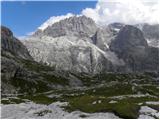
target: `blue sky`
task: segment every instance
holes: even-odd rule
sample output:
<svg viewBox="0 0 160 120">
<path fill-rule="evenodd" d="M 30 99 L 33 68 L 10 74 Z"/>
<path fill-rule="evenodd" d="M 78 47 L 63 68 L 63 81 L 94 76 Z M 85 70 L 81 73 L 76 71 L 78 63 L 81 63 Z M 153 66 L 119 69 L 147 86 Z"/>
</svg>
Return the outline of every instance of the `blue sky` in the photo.
<svg viewBox="0 0 160 120">
<path fill-rule="evenodd" d="M 24 2 L 19 1 L 15 2 L 9 2 L 3 1 L 1 5 L 2 9 L 2 16 L 1 14 L 2 19 L 1 24 L 8 27 L 9 28 L 13 31 L 15 36 L 24 36 L 28 33 L 34 31 L 43 23 L 52 16 L 56 16 L 63 15 L 68 14 L 66 13 L 80 14 L 82 10 L 88 7 L 91 8 L 95 8 L 96 2 L 97 1 L 78 1 L 80 2 L 72 1 L 68 2 L 63 1 L 59 2 L 54 1 L 46 2 L 43 1 L 39 2 L 30 2 L 32 1 Z"/>
</svg>

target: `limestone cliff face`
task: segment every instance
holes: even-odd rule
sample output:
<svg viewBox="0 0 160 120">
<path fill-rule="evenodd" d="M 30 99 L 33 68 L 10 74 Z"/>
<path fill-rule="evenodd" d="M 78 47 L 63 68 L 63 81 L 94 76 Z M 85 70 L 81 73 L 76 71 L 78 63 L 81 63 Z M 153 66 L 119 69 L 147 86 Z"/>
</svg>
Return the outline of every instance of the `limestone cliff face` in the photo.
<svg viewBox="0 0 160 120">
<path fill-rule="evenodd" d="M 114 37 L 113 35 L 113 31 L 108 28 L 102 29 L 97 27 L 93 20 L 84 16 L 79 16 L 81 17 L 73 17 L 66 19 L 54 24 L 51 26 L 47 28 L 42 32 L 37 31 L 34 35 L 30 37 L 25 41 L 23 42 L 26 46 L 30 52 L 30 53 L 36 61 L 45 63 L 51 66 L 54 66 L 57 70 L 61 70 L 62 69 L 68 71 L 80 72 L 91 73 L 97 73 L 101 72 L 105 70 L 110 71 L 113 67 L 114 66 L 118 67 L 123 65 L 123 60 L 119 60 L 115 54 L 111 52 L 108 48 L 111 41 Z"/>
<path fill-rule="evenodd" d="M 7 28 L 3 26 L 1 28 L 1 47 L 2 55 L 8 54 L 16 56 L 18 58 L 20 58 L 32 60 L 32 58 L 29 53 L 26 47 L 18 40 L 14 37 L 12 32 Z"/>
<path fill-rule="evenodd" d="M 7 28 L 5 27 L 1 27 L 1 80 L 2 90 L 2 94 L 6 94 L 25 93 L 25 92 L 30 93 L 41 92 L 46 91 L 53 88 L 61 87 L 62 86 L 58 84 L 60 83 L 55 83 L 54 80 L 57 79 L 61 82 L 61 80 L 65 82 L 63 84 L 67 83 L 67 79 L 63 77 L 60 78 L 58 74 L 54 73 L 54 69 L 44 65 L 38 64 L 37 62 L 33 61 L 33 59 L 30 55 L 27 49 L 18 39 L 14 37 L 12 32 Z M 53 77 L 52 82 L 51 80 L 49 84 L 49 79 L 50 77 L 52 78 Z M 45 77 L 49 77 L 49 78 L 47 78 Z"/>
<path fill-rule="evenodd" d="M 89 18 L 84 16 L 78 16 L 80 17 L 73 16 L 75 17 L 71 17 L 64 20 L 59 21 L 48 27 L 42 32 L 43 31 L 38 31 L 33 35 L 37 36 L 35 35 L 41 36 L 45 35 L 53 37 L 58 37 L 68 35 L 76 35 L 81 37 L 82 36 L 90 36 L 94 34 L 97 28 L 97 27 L 93 20 Z"/>
<path fill-rule="evenodd" d="M 8 80 L 13 77 L 14 77 L 14 76 L 16 72 L 16 71 L 23 65 L 17 62 L 22 59 L 27 60 L 33 60 L 33 59 L 30 55 L 26 47 L 18 40 L 14 37 L 12 32 L 7 28 L 3 26 L 1 28 L 1 56 L 2 54 L 1 59 L 1 64 L 2 78 Z"/>
<path fill-rule="evenodd" d="M 158 49 L 159 45 L 159 24 L 155 24 L 151 25 L 146 23 L 141 23 L 143 24 L 136 24 L 135 26 L 140 29 L 143 33 L 144 37 L 147 41 L 149 46 L 153 47 L 157 47 Z"/>
<path fill-rule="evenodd" d="M 111 50 L 115 52 L 118 56 L 120 58 L 122 58 L 125 62 L 129 71 L 147 71 L 154 70 L 156 71 L 158 67 L 158 53 L 158 49 L 154 48 L 148 46 L 147 41 L 146 41 L 142 32 L 142 31 L 135 27 L 133 26 L 127 25 L 121 29 L 118 34 L 114 41 L 112 43 L 110 47 Z M 151 49 L 154 49 L 155 51 L 154 55 L 153 52 Z M 149 67 L 147 66 L 151 66 L 147 64 L 152 64 L 152 67 Z M 155 62 L 156 60 L 157 62 Z"/>
<path fill-rule="evenodd" d="M 32 60 L 32 57 L 30 56 L 28 51 L 26 47 L 19 41 L 14 37 L 12 32 L 7 28 L 3 26 L 1 28 L 1 69 L 2 87 L 2 92 L 6 93 L 9 92 L 9 93 L 16 92 L 16 91 L 12 85 L 10 84 L 9 83 L 12 78 L 15 77 L 16 74 L 21 67 L 22 69 L 22 64 L 18 62 L 19 60 L 23 59 L 28 60 Z"/>
<path fill-rule="evenodd" d="M 150 55 L 153 53 L 151 51 L 157 51 L 158 49 L 151 47 L 148 43 L 146 39 L 146 34 L 141 29 L 136 26 L 127 25 L 120 23 L 114 23 L 107 26 L 101 27 L 97 26 L 92 19 L 88 18 L 84 16 L 80 16 L 78 17 L 74 16 L 60 21 L 51 25 L 42 31 L 38 31 L 33 35 L 28 38 L 23 42 L 29 51 L 31 55 L 35 61 L 44 63 L 54 67 L 58 70 L 74 71 L 75 72 L 80 73 L 82 72 L 95 74 L 101 72 L 132 72 L 139 71 L 143 72 L 147 70 L 157 70 L 157 66 L 158 60 L 156 56 L 158 56 L 157 52 L 155 52 L 155 56 Z M 154 67 L 149 67 L 144 64 L 150 64 Z M 144 60 L 146 59 L 151 59 L 145 63 Z M 155 62 L 151 62 L 154 57 Z M 150 56 L 150 58 L 147 57 Z"/>
</svg>

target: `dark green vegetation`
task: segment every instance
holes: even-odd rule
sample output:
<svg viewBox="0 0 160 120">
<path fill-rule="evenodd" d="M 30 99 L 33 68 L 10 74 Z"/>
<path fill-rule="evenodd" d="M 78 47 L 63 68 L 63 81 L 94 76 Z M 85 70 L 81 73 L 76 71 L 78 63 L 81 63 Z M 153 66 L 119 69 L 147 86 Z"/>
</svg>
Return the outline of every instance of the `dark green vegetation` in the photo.
<svg viewBox="0 0 160 120">
<path fill-rule="evenodd" d="M 61 76 L 60 73 L 56 72 L 55 71 L 54 67 L 50 67 L 46 65 L 41 64 L 30 60 L 20 59 L 19 59 L 15 57 L 11 57 L 12 55 L 2 55 L 6 61 L 2 64 L 5 64 L 11 62 L 12 64 L 13 65 L 6 66 L 1 70 L 2 76 L 2 80 L 3 84 L 11 85 L 15 88 L 18 93 L 32 94 L 36 93 L 45 92 L 53 89 L 56 88 L 57 85 L 63 87 L 68 86 L 69 84 L 69 80 L 65 77 Z"/>
<path fill-rule="evenodd" d="M 9 97 L 5 99 L 3 99 L 4 95 L 1 100 L 1 103 L 4 104 L 17 104 L 22 103 L 27 101 L 24 99 L 23 99 L 16 97 Z"/>
<path fill-rule="evenodd" d="M 42 94 L 33 96 L 26 95 L 28 96 L 22 96 L 21 99 L 29 99 L 29 100 L 34 102 L 38 104 L 50 104 L 56 101 L 56 99 L 52 98 L 50 98 Z"/>
<path fill-rule="evenodd" d="M 71 100 L 70 101 L 70 106 L 67 107 L 67 110 L 80 110 L 84 112 L 90 112 L 88 113 L 99 112 L 113 112 L 119 116 L 123 118 L 137 118 L 138 116 L 138 114 L 139 106 L 134 103 L 129 103 L 125 101 L 124 103 L 124 101 L 120 101 L 117 103 L 109 103 L 109 99 L 105 98 L 102 98 L 98 96 L 93 96 L 85 95 L 87 96 L 78 97 Z"/>
<path fill-rule="evenodd" d="M 57 84 L 62 85 L 64 86 L 69 84 L 69 80 L 67 78 L 63 77 L 57 73 L 55 71 L 54 67 L 51 67 L 46 65 L 31 61 L 25 60 L 23 62 L 25 67 L 32 71 L 37 72 L 45 81 L 46 82 L 52 84 Z M 48 91 L 47 89 L 46 91 Z"/>
<path fill-rule="evenodd" d="M 82 82 L 83 80 L 84 87 L 80 89 L 59 89 L 61 90 L 56 89 L 45 93 L 41 93 L 33 95 L 23 95 L 17 96 L 21 101 L 15 102 L 18 103 L 24 102 L 23 99 L 26 99 L 34 102 L 40 104 L 50 104 L 56 101 L 68 102 L 69 104 L 68 106 L 64 106 L 65 109 L 69 112 L 76 111 L 74 110 L 79 110 L 87 113 L 104 112 L 112 112 L 122 118 L 138 118 L 139 114 L 140 107 L 142 106 L 146 106 L 146 105 L 156 110 L 158 110 L 160 105 L 146 104 L 147 101 L 159 101 L 159 93 L 158 80 L 150 73 L 149 75 L 148 73 L 142 74 L 124 74 L 120 73 L 114 74 L 110 73 L 108 74 L 103 74 L 90 77 L 88 77 L 85 75 L 81 75 L 81 79 L 83 79 Z M 2 99 L 2 103 L 9 104 L 7 103 L 12 103 L 10 99 L 10 101 L 3 101 Z M 81 118 L 85 118 L 87 116 L 82 114 Z M 87 86 L 91 84 L 93 86 Z"/>
<path fill-rule="evenodd" d="M 71 97 L 71 96 L 66 97 L 66 100 L 68 97 L 69 104 L 70 105 L 65 108 L 69 111 L 80 110 L 80 111 L 92 113 L 97 112 L 112 112 L 119 116 L 119 117 L 126 118 L 137 118 L 139 115 L 139 110 L 142 105 L 144 105 L 145 102 L 150 101 L 159 101 L 158 92 L 159 92 L 158 87 L 157 89 L 158 85 L 153 79 L 148 79 L 148 75 L 145 79 L 145 76 L 141 76 L 141 78 L 138 74 L 138 78 L 137 80 L 129 78 L 128 81 L 126 76 L 121 83 L 118 79 L 117 82 L 109 82 L 102 86 L 85 90 L 83 96 L 82 94 L 78 96 Z M 154 109 L 159 107 L 158 105 L 154 106 L 154 105 L 151 106 L 147 105 L 150 107 Z M 138 94 L 143 94 L 142 96 L 138 96 Z M 143 79 L 141 83 L 140 79 Z M 140 84 L 135 84 L 138 82 Z M 111 101 L 116 101 L 112 103 Z M 151 89 L 148 88 L 152 87 L 151 88 Z M 141 103 L 143 104 L 138 104 Z"/>
</svg>

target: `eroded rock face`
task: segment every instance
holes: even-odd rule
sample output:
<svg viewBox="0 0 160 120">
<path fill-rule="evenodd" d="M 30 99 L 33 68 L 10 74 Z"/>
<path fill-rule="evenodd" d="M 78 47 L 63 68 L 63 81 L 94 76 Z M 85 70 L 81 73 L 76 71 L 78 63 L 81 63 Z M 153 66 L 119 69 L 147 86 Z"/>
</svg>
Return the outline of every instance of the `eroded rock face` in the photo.
<svg viewBox="0 0 160 120">
<path fill-rule="evenodd" d="M 30 55 L 26 47 L 18 40 L 14 37 L 12 32 L 7 28 L 3 26 L 1 28 L 1 56 L 2 54 L 1 59 L 1 64 L 2 78 L 8 80 L 13 77 L 14 77 L 15 74 L 17 70 L 21 67 L 22 67 L 22 64 L 18 63 L 18 60 L 24 59 L 25 60 L 33 60 L 33 59 Z"/>
<path fill-rule="evenodd" d="M 149 46 L 154 47 L 159 47 L 159 24 L 150 25 L 146 23 L 147 24 L 139 24 L 135 26 L 137 27 L 143 32 L 144 36 L 147 41 Z"/>
<path fill-rule="evenodd" d="M 114 32 L 110 28 L 106 27 L 104 29 L 100 28 L 97 27 L 93 20 L 84 16 L 79 16 L 81 17 L 71 17 L 54 24 L 43 31 L 40 32 L 42 33 L 37 32 L 32 36 L 28 38 L 27 39 L 24 43 L 28 49 L 30 53 L 36 61 L 48 64 L 48 65 L 53 66 L 58 70 L 62 69 L 68 71 L 80 72 L 91 73 L 97 73 L 108 70 L 106 71 L 111 71 L 115 66 L 118 67 L 123 65 L 123 60 L 119 60 L 116 55 L 109 50 L 109 45 L 112 39 L 115 37 Z"/>
<path fill-rule="evenodd" d="M 94 44 L 99 48 L 104 51 L 108 51 L 109 50 L 109 46 L 112 40 L 115 38 L 116 34 L 116 33 L 112 28 L 108 27 L 104 27 L 102 30 L 102 28 L 98 28 L 96 32 L 92 38 Z"/>
<path fill-rule="evenodd" d="M 1 28 L 1 49 L 2 55 L 8 54 L 12 53 L 11 54 L 19 58 L 27 59 L 32 60 L 32 58 L 29 53 L 26 47 L 18 40 L 14 37 L 12 32 L 7 28 L 3 26 Z"/>
<path fill-rule="evenodd" d="M 64 69 L 60 71 L 55 71 L 54 67 L 52 67 L 39 63 L 35 62 L 31 56 L 30 55 L 27 49 L 18 39 L 14 37 L 12 33 L 8 28 L 4 27 L 2 27 L 2 34 L 1 32 L 2 37 L 1 62 L 1 75 L 2 95 L 6 94 L 27 93 L 32 94 L 41 92 L 45 92 L 54 89 L 60 89 L 69 87 L 70 88 L 83 85 L 81 81 L 77 78 L 74 82 L 75 77 L 74 76 L 70 76 L 69 73 L 67 73 L 63 72 Z M 39 52 L 34 54 L 38 54 L 37 56 L 39 57 Z M 60 61 L 59 57 L 56 57 L 58 61 L 59 59 Z M 59 51 L 57 55 L 59 55 Z M 43 55 L 47 55 L 49 54 L 45 54 Z M 41 45 L 44 46 L 44 44 Z M 48 48 L 48 46 L 45 47 Z M 63 48 L 63 46 L 60 47 Z"/>
<path fill-rule="evenodd" d="M 45 35 L 53 37 L 58 37 L 68 35 L 75 35 L 80 37 L 83 36 L 90 36 L 94 34 L 97 28 L 97 27 L 93 20 L 87 17 L 83 16 L 78 17 L 74 16 L 75 17 L 71 17 L 64 20 L 62 20 L 59 22 L 54 23 L 53 25 L 46 28 L 42 33 L 42 31 L 38 31 L 35 33 L 35 37 L 37 34 L 38 36 L 43 35 L 41 36 Z"/>
<path fill-rule="evenodd" d="M 12 32 L 7 28 L 3 26 L 1 28 L 1 60 L 1 69 L 2 87 L 2 93 L 12 93 L 16 92 L 16 89 L 13 88 L 15 87 L 10 84 L 9 83 L 12 78 L 15 77 L 16 72 L 22 68 L 22 64 L 18 63 L 18 60 L 23 59 L 28 60 L 32 60 L 32 57 L 30 56 L 28 51 L 26 47 L 19 41 L 14 37 Z"/>
<path fill-rule="evenodd" d="M 129 71 L 141 71 L 155 70 L 156 72 L 157 68 L 156 65 L 158 65 L 158 59 L 156 56 L 158 56 L 158 52 L 155 52 L 154 56 L 151 51 L 152 48 L 148 46 L 147 42 L 144 37 L 142 31 L 141 31 L 137 28 L 133 26 L 127 25 L 121 29 L 118 34 L 114 41 L 111 44 L 110 49 L 115 52 L 118 56 L 118 57 L 123 59 L 125 62 Z M 153 67 L 148 67 L 148 64 L 152 64 Z M 158 49 L 153 49 L 156 51 L 158 51 Z M 155 62 L 156 60 L 157 62 Z"/>
<path fill-rule="evenodd" d="M 118 59 L 116 55 L 115 55 L 109 51 L 105 52 L 92 43 L 90 38 L 82 39 L 79 38 L 74 36 L 66 36 L 55 38 L 50 37 L 46 36 L 44 36 L 40 38 L 39 37 L 33 38 L 29 38 L 28 40 L 24 41 L 31 54 L 34 58 L 36 61 L 45 63 L 56 68 L 58 70 L 62 70 L 78 72 L 93 73 L 97 73 L 104 70 L 105 69 L 105 64 L 109 64 L 111 65 L 107 65 L 107 70 L 111 70 L 109 66 L 112 66 L 112 64 L 120 65 L 121 66 L 122 61 Z M 111 59 L 116 59 L 116 62 L 115 60 Z"/>
<path fill-rule="evenodd" d="M 143 34 L 140 30 L 135 27 L 128 25 L 126 25 L 126 26 L 122 28 L 115 39 L 112 43 L 111 46 L 111 50 L 112 50 L 119 54 L 119 56 L 123 57 L 122 56 L 122 54 L 128 52 L 132 53 L 136 52 L 135 50 L 139 51 L 137 50 L 141 49 L 140 50 L 144 49 L 145 50 L 148 46 L 147 42 L 144 38 Z"/>
<path fill-rule="evenodd" d="M 45 85 L 45 89 L 48 89 L 47 84 L 46 86 L 45 81 L 41 82 L 41 80 L 45 80 L 44 79 L 41 74 L 42 73 L 38 73 L 32 68 L 36 67 L 36 63 L 34 62 L 27 49 L 19 40 L 14 37 L 12 32 L 7 28 L 5 27 L 1 27 L 1 76 L 2 94 L 14 94 L 20 92 L 29 92 L 33 93 L 40 89 L 40 87 L 44 87 Z M 36 85 L 37 83 L 37 87 Z"/>
</svg>

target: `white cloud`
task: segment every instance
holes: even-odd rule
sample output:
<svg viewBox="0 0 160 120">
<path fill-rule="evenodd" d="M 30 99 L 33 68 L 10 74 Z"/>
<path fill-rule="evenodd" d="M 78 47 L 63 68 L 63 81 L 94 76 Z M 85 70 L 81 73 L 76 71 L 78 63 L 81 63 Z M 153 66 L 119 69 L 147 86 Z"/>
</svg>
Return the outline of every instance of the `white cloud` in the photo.
<svg viewBox="0 0 160 120">
<path fill-rule="evenodd" d="M 159 17 L 158 4 L 158 0 L 99 0 L 97 3 L 96 8 L 87 8 L 82 11 L 82 14 L 87 16 L 93 19 L 97 24 L 101 25 L 110 23 L 115 22 L 120 22 L 129 24 L 144 23 L 149 23 L 151 24 L 158 23 Z"/>
<path fill-rule="evenodd" d="M 50 26 L 55 23 L 61 20 L 74 16 L 72 13 L 67 13 L 69 14 L 58 16 L 54 16 L 50 17 L 47 21 L 42 24 L 38 29 L 43 30 L 49 26 Z"/>
<path fill-rule="evenodd" d="M 36 32 L 35 31 L 27 33 L 27 37 L 28 36 L 32 35 Z"/>
<path fill-rule="evenodd" d="M 120 22 L 128 24 L 144 23 L 155 24 L 153 23 L 158 23 L 159 19 L 159 5 L 158 0 L 98 0 L 98 1 L 95 8 L 84 8 L 86 9 L 82 10 L 81 15 L 84 15 L 91 18 L 99 25 L 104 25 L 115 22 Z M 71 13 L 67 13 L 69 14 L 59 16 L 55 16 L 51 17 L 38 28 L 38 29 L 43 30 L 49 26 L 50 26 L 55 23 L 60 21 L 61 20 L 74 16 L 75 15 Z M 78 14 L 77 16 L 79 16 Z"/>
<path fill-rule="evenodd" d="M 20 40 L 24 40 L 28 37 L 34 34 L 35 32 L 34 30 L 33 32 L 29 32 L 22 36 L 16 36 L 16 38 L 18 38 Z"/>
<path fill-rule="evenodd" d="M 17 40 L 24 40 L 28 37 L 26 36 L 17 36 L 15 37 L 19 39 Z"/>
</svg>

